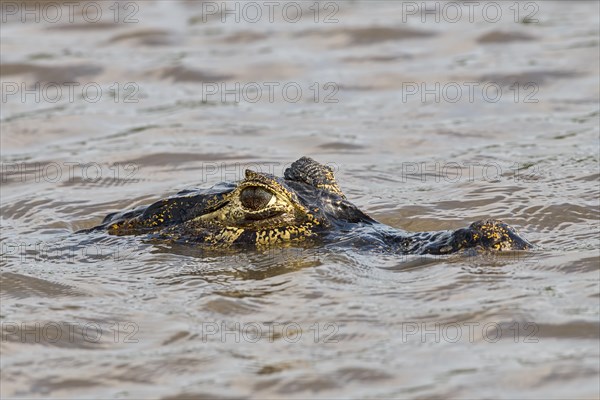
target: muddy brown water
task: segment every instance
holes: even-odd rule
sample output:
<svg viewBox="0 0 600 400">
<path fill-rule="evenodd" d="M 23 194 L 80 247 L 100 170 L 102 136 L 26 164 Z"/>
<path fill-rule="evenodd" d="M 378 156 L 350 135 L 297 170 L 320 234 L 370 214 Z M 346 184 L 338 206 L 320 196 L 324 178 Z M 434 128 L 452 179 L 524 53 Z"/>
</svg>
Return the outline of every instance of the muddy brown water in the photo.
<svg viewBox="0 0 600 400">
<path fill-rule="evenodd" d="M 445 8 L 439 3 L 403 2 L 326 2 L 276 3 L 271 23 L 267 4 L 255 3 L 263 15 L 241 3 L 227 3 L 231 13 L 220 12 L 221 2 L 151 1 L 76 3 L 72 12 L 59 2 L 1 2 L 2 147 L 1 390 L 3 398 L 387 398 L 599 398 L 599 11 L 597 2 L 483 2 L 471 9 L 459 1 Z M 539 248 L 531 252 L 423 257 L 295 247 L 263 252 L 207 254 L 195 248 L 145 242 L 143 238 L 73 234 L 100 222 L 107 213 L 145 204 L 183 189 L 239 179 L 246 168 L 281 174 L 287 165 L 304 154 L 332 166 L 347 197 L 379 221 L 408 231 L 456 229 L 483 217 L 501 218 L 513 225 Z"/>
</svg>

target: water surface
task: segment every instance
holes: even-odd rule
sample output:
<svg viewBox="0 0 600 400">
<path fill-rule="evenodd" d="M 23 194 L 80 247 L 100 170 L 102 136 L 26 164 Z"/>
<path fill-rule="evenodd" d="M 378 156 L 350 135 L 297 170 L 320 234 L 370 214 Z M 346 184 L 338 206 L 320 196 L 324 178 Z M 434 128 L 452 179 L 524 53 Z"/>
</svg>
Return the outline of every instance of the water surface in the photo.
<svg viewBox="0 0 600 400">
<path fill-rule="evenodd" d="M 599 79 L 598 4 L 590 2 L 536 2 L 537 10 L 520 3 L 517 23 L 507 2 L 497 23 L 485 19 L 478 8 L 471 23 L 466 16 L 455 24 L 406 7 L 417 3 L 369 2 L 322 3 L 316 24 L 313 3 L 302 3 L 304 15 L 296 24 L 275 13 L 274 22 L 227 19 L 199 1 L 123 2 L 116 23 L 109 4 L 102 3 L 103 20 L 92 24 L 79 12 L 54 22 L 22 20 L 3 8 L 0 78 L 2 82 L 2 146 L 1 391 L 5 398 L 243 398 L 598 398 L 599 361 Z M 198 249 L 145 242 L 142 238 L 73 233 L 98 224 L 107 213 L 146 204 L 182 189 L 242 178 L 246 168 L 279 174 L 302 154 L 332 166 L 348 198 L 379 221 L 408 231 L 455 229 L 485 217 L 504 219 L 539 247 L 533 252 L 425 257 L 295 247 L 252 253 L 207 254 Z M 221 97 L 223 85 L 234 92 Z M 303 90 L 297 102 L 293 89 Z"/>
</svg>

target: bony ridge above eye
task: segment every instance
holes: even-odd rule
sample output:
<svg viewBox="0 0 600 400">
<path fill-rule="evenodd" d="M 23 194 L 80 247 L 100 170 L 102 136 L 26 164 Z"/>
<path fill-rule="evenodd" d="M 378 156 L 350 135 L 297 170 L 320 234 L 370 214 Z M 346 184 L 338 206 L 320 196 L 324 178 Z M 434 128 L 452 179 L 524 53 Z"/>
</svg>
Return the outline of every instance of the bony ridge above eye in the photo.
<svg viewBox="0 0 600 400">
<path fill-rule="evenodd" d="M 256 211 L 263 209 L 275 203 L 276 199 L 275 195 L 271 192 L 263 187 L 257 186 L 251 186 L 242 190 L 240 194 L 240 201 L 243 206 L 249 210 Z"/>
</svg>

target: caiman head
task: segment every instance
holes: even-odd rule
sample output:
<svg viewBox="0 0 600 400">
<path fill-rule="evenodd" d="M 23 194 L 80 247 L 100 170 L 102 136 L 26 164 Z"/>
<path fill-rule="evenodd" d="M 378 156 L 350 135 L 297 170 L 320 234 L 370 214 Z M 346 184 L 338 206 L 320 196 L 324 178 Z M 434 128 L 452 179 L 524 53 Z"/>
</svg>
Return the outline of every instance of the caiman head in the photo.
<svg viewBox="0 0 600 400">
<path fill-rule="evenodd" d="M 218 249 L 236 246 L 247 246 L 258 248 L 302 242 L 325 241 L 349 245 L 363 249 L 378 249 L 405 254 L 448 254 L 464 249 L 478 247 L 493 250 L 521 250 L 531 248 L 531 244 L 519 236 L 513 228 L 501 221 L 491 219 L 475 222 L 468 227 L 454 231 L 422 232 L 409 233 L 378 223 L 347 200 L 335 180 L 332 169 L 304 156 L 286 169 L 283 178 L 246 169 L 244 179 L 235 183 L 222 183 L 209 189 L 184 191 L 174 196 L 128 212 L 112 214 L 106 217 L 101 226 L 92 229 L 106 229 L 112 235 L 143 235 L 176 243 L 186 243 L 204 246 L 208 249 Z"/>
<path fill-rule="evenodd" d="M 249 170 L 245 170 L 245 179 L 236 183 L 220 184 L 206 190 L 184 191 L 173 197 L 161 200 L 147 207 L 123 213 L 112 214 L 106 217 L 101 227 L 116 235 L 134 235 L 149 234 L 155 237 L 183 243 L 198 243 L 217 248 L 239 245 L 266 246 L 288 242 L 299 242 L 319 238 L 336 227 L 349 223 L 371 223 L 375 222 L 346 199 L 335 180 L 332 169 L 304 156 L 292 164 L 284 173 L 284 178 Z"/>
</svg>

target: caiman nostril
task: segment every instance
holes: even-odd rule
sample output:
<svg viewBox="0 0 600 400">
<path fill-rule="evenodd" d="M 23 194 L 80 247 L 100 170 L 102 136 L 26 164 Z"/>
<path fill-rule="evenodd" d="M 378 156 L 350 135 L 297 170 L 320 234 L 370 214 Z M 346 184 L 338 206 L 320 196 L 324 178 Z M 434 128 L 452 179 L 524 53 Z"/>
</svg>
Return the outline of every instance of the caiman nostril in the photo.
<svg viewBox="0 0 600 400">
<path fill-rule="evenodd" d="M 253 211 L 257 211 L 262 209 L 268 206 L 274 196 L 272 193 L 267 190 L 260 187 L 248 187 L 241 192 L 240 196 L 240 200 L 243 206 L 248 209 Z"/>
</svg>

